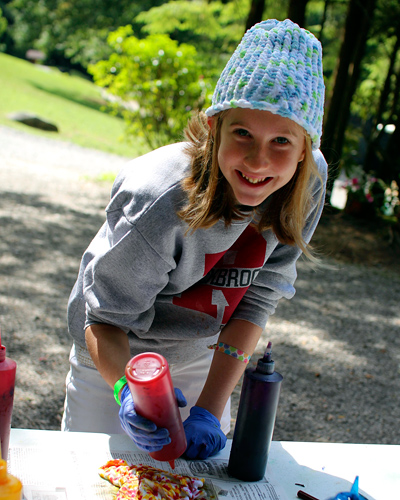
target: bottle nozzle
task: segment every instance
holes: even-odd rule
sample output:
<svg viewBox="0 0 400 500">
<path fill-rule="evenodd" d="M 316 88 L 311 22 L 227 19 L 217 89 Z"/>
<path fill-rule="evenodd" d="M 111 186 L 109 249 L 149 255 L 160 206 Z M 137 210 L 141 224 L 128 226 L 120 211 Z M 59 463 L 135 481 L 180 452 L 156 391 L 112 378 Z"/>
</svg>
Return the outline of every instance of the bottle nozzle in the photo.
<svg viewBox="0 0 400 500">
<path fill-rule="evenodd" d="M 5 360 L 6 356 L 6 347 L 2 345 L 1 340 L 1 328 L 0 331 L 0 362 L 3 362 Z"/>
<path fill-rule="evenodd" d="M 170 466 L 174 471 L 175 467 L 175 460 L 170 460 L 169 463 Z"/>
<path fill-rule="evenodd" d="M 271 362 L 272 350 L 272 343 L 270 342 L 269 341 L 266 349 L 264 353 L 264 356 L 262 360 L 264 362 Z"/>
<path fill-rule="evenodd" d="M 263 357 L 258 360 L 257 367 L 257 371 L 258 371 L 265 374 L 270 374 L 274 373 L 274 362 L 272 359 L 272 343 L 270 342 L 269 341 Z"/>
</svg>

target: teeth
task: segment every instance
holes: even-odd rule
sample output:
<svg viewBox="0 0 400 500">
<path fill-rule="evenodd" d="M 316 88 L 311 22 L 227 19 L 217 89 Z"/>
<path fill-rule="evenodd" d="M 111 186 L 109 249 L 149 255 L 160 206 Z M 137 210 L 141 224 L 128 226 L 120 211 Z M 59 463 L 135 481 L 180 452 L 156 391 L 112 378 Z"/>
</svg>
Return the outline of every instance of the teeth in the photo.
<svg viewBox="0 0 400 500">
<path fill-rule="evenodd" d="M 250 183 L 255 184 L 265 181 L 266 177 L 259 179 L 250 178 L 243 174 L 242 173 L 242 177 L 249 181 Z"/>
</svg>

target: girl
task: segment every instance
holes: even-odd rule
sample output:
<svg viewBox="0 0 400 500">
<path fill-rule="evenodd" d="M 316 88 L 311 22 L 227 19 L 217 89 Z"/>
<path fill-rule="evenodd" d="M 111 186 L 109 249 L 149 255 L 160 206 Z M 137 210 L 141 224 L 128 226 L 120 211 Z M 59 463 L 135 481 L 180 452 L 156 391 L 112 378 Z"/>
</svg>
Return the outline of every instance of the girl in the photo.
<svg viewBox="0 0 400 500">
<path fill-rule="evenodd" d="M 169 363 L 180 406 L 189 403 L 181 410 L 188 444 L 186 455 L 190 458 L 206 458 L 224 447 L 230 424 L 230 396 L 256 346 L 269 315 L 273 313 L 281 297 L 290 298 L 295 294 L 296 262 L 302 252 L 310 256 L 307 246 L 315 229 L 323 207 L 327 167 L 319 148 L 322 126 L 324 95 L 321 46 L 313 35 L 290 21 L 269 20 L 256 25 L 247 32 L 222 73 L 215 90 L 211 107 L 190 122 L 186 131 L 187 142 L 166 146 L 132 161 L 118 174 L 107 210 L 107 220 L 84 254 L 77 281 L 71 294 L 68 310 L 69 331 L 73 338 L 62 428 L 67 431 L 126 432 L 143 450 L 156 451 L 169 442 L 168 431 L 137 415 L 123 374 L 130 357 L 144 351 L 163 353 Z"/>
</svg>

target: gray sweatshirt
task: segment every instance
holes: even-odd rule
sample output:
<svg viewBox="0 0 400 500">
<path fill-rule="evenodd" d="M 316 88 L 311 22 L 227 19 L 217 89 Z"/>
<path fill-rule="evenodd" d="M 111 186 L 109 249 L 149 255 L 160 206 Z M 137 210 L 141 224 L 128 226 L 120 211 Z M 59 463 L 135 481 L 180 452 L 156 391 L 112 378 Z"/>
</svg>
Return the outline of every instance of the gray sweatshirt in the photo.
<svg viewBox="0 0 400 500">
<path fill-rule="evenodd" d="M 222 220 L 209 229 L 200 229 L 186 235 L 187 226 L 176 213 L 187 200 L 180 181 L 190 173 L 190 159 L 184 151 L 184 142 L 163 147 L 129 162 L 118 175 L 113 186 L 111 200 L 106 210 L 107 220 L 92 241 L 82 258 L 78 278 L 69 298 L 68 313 L 69 331 L 77 345 L 86 350 L 84 330 L 93 323 L 104 323 L 117 326 L 128 334 L 132 356 L 145 351 L 160 352 L 171 363 L 187 362 L 201 355 L 210 343 L 215 343 L 221 328 L 230 318 L 243 319 L 264 328 L 269 315 L 273 314 L 280 297 L 290 298 L 295 294 L 296 262 L 301 253 L 298 247 L 280 244 L 271 229 L 260 234 L 253 228 L 251 215 L 226 227 Z M 310 240 L 321 214 L 323 203 L 317 206 L 318 197 L 325 189 L 327 166 L 322 154 L 318 151 L 313 154 L 325 184 L 315 179 L 313 187 L 316 201 L 305 229 L 305 242 Z"/>
</svg>

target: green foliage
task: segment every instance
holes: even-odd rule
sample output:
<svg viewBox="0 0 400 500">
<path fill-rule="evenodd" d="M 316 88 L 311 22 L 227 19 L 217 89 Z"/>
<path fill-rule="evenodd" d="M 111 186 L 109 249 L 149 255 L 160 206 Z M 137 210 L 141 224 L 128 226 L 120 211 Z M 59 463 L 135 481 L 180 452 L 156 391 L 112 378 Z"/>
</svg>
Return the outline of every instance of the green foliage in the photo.
<svg viewBox="0 0 400 500">
<path fill-rule="evenodd" d="M 2 10 L 0 7 L 0 38 L 7 29 L 8 23 L 6 18 L 4 17 L 3 16 Z M 2 45 L 0 42 L 0 51 L 3 51 L 4 49 L 3 43 Z"/>
<path fill-rule="evenodd" d="M 3 13 L 1 7 L 0 9 L 0 36 L 6 31 L 8 23 L 5 17 L 3 17 Z"/>
<path fill-rule="evenodd" d="M 63 58 L 70 59 L 72 63 L 79 63 L 84 67 L 101 59 L 108 57 L 110 52 L 107 43 L 107 34 L 121 26 L 132 22 L 136 15 L 142 10 L 161 3 L 163 0 L 143 0 L 139 2 L 133 2 L 129 0 L 120 0 L 116 2 L 105 0 L 12 0 L 8 7 L 14 16 L 14 21 L 11 32 L 15 45 L 15 50 L 22 55 L 30 48 L 36 48 L 42 51 L 48 56 L 48 60 Z"/>
<path fill-rule="evenodd" d="M 197 41 L 196 48 L 200 50 L 209 49 L 212 43 L 219 41 L 218 47 L 220 52 L 229 51 L 234 48 L 243 34 L 245 19 L 248 13 L 249 4 L 248 0 L 240 0 L 224 3 L 218 0 L 210 2 L 205 0 L 194 0 L 190 2 L 179 0 L 174 0 L 142 12 L 136 17 L 136 21 L 144 24 L 142 30 L 149 34 L 170 34 L 175 38 L 188 40 L 188 36 L 191 42 Z M 211 47 L 215 50 L 215 44 Z"/>
<path fill-rule="evenodd" d="M 358 115 L 365 122 L 371 119 L 377 111 L 382 90 L 386 80 L 389 68 L 389 60 L 396 43 L 397 38 L 400 34 L 399 20 L 400 18 L 400 3 L 396 0 L 379 0 L 378 4 L 380 7 L 377 12 L 375 20 L 367 46 L 367 51 L 358 88 L 352 103 L 352 113 Z M 391 85 L 383 111 L 384 113 L 383 120 L 394 120 L 389 111 L 392 107 L 393 103 L 397 98 L 393 91 L 395 88 L 395 74 L 400 74 L 400 61 L 398 61 L 392 78 Z"/>
<path fill-rule="evenodd" d="M 398 27 L 400 12 L 400 4 L 398 0 L 377 0 L 377 9 L 376 9 L 371 32 L 372 37 L 379 39 L 384 44 L 386 37 L 390 37 L 398 31 Z"/>
<path fill-rule="evenodd" d="M 108 41 L 113 51 L 108 60 L 100 61 L 88 68 L 96 83 L 124 102 L 122 113 L 128 124 L 127 134 L 134 136 L 141 135 L 152 148 L 181 139 L 183 129 L 191 112 L 202 107 L 210 88 L 206 80 L 202 77 L 195 48 L 187 44 L 179 44 L 165 35 L 152 35 L 140 40 L 133 35 L 133 28 L 129 25 L 120 28 L 109 35 Z M 120 111 L 121 105 L 117 102 L 116 106 Z"/>
<path fill-rule="evenodd" d="M 196 0 L 189 2 L 180 0 L 165 3 L 158 7 L 154 7 L 147 11 L 140 13 L 135 20 L 145 24 L 144 31 L 150 34 L 171 34 L 175 32 L 190 32 L 201 37 L 212 38 L 216 38 L 218 33 L 221 28 L 220 17 L 223 6 L 220 1 L 210 2 L 211 3 L 201 0 Z"/>
<path fill-rule="evenodd" d="M 228 2 L 199 0 L 188 1 L 177 0 L 164 3 L 147 11 L 143 11 L 136 17 L 136 21 L 143 24 L 142 32 L 150 34 L 167 34 L 172 38 L 178 41 L 192 44 L 203 57 L 199 57 L 199 62 L 203 67 L 203 72 L 211 77 L 217 78 L 221 69 L 243 35 L 246 17 L 248 14 L 249 0 L 236 0 Z"/>
<path fill-rule="evenodd" d="M 269 19 L 267 18 L 280 20 L 282 21 L 287 18 L 287 16 L 289 5 L 289 0 L 280 0 L 279 2 L 271 1 L 266 0 L 266 6 L 264 14 L 264 19 Z"/>
<path fill-rule="evenodd" d="M 322 26 L 325 1 L 310 1 L 307 5 L 307 14 L 306 19 L 307 23 L 307 27 L 321 42 L 323 49 L 323 55 L 324 73 L 326 88 L 326 93 L 327 99 L 329 99 L 333 84 L 333 80 L 332 76 L 336 68 L 338 60 L 337 56 L 339 52 L 343 34 L 344 20 L 346 16 L 347 2 L 331 2 L 326 13 L 326 19 L 323 26 Z"/>
<path fill-rule="evenodd" d="M 43 44 L 39 43 L 34 46 L 34 42 L 40 39 L 43 29 L 43 37 L 46 38 L 46 32 L 50 34 L 50 26 L 54 21 L 54 17 L 44 1 L 28 0 L 14 0 L 8 6 L 13 16 L 14 22 L 10 30 L 14 43 L 14 50 L 22 55 L 29 49 L 34 48 L 43 49 Z M 58 26 L 54 26 L 54 32 L 60 31 Z"/>
<path fill-rule="evenodd" d="M 400 36 L 399 24 L 400 14 L 400 3 L 396 0 L 378 0 L 378 5 L 366 49 L 366 55 L 358 88 L 352 103 L 352 113 L 360 117 L 365 122 L 371 119 L 377 111 L 382 90 L 388 73 L 390 57 L 395 46 L 397 37 Z M 384 120 L 389 119 L 393 120 L 389 112 L 394 100 L 398 97 L 393 92 L 395 86 L 394 75 L 392 75 L 392 83 L 391 87 L 392 91 L 388 93 L 388 99 L 385 104 L 384 109 Z M 400 60 L 395 67 L 395 73 L 400 74 Z"/>
<path fill-rule="evenodd" d="M 380 96 L 380 92 L 385 82 L 389 64 L 389 59 L 387 56 L 387 48 L 394 42 L 393 38 L 386 41 L 386 45 L 380 44 L 376 45 L 374 40 L 369 43 L 373 45 L 373 53 L 369 59 L 365 61 L 362 69 L 363 75 L 357 90 L 354 96 L 351 108 L 353 114 L 360 117 L 364 122 L 368 121 L 377 110 Z"/>
</svg>

